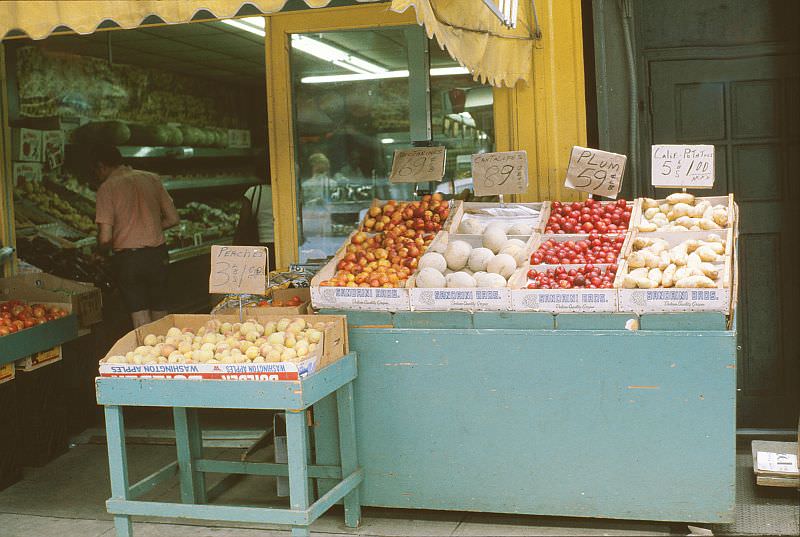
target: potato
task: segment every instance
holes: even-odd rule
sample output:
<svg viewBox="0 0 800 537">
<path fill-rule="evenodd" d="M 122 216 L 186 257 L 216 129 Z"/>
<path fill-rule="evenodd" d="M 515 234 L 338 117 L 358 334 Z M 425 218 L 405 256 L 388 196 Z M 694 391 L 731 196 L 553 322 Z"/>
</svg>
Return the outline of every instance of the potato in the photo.
<svg viewBox="0 0 800 537">
<path fill-rule="evenodd" d="M 646 266 L 646 257 L 644 251 L 638 251 L 636 252 L 632 252 L 628 257 L 627 262 L 629 267 L 634 269 Z"/>
<path fill-rule="evenodd" d="M 711 262 L 717 262 L 720 256 L 713 251 L 707 244 L 698 248 L 695 252 L 699 256 L 702 261 Z"/>
<path fill-rule="evenodd" d="M 658 227 L 656 224 L 648 222 L 644 222 L 646 223 L 642 223 L 637 226 L 638 230 L 642 232 L 652 232 L 657 231 Z"/>
<path fill-rule="evenodd" d="M 656 200 L 649 198 L 643 198 L 642 207 L 643 209 L 658 208 L 659 206 Z"/>
<path fill-rule="evenodd" d="M 665 288 L 673 287 L 674 282 L 674 277 L 677 270 L 677 265 L 671 264 L 663 271 L 662 276 L 661 286 Z"/>
<path fill-rule="evenodd" d="M 702 218 L 699 223 L 700 228 L 705 230 L 722 229 L 714 220 L 706 218 Z"/>
<path fill-rule="evenodd" d="M 681 203 L 693 205 L 695 200 L 695 196 L 691 194 L 687 193 L 675 193 L 670 195 L 666 199 L 667 203 L 671 205 L 675 205 Z"/>
<path fill-rule="evenodd" d="M 654 281 L 646 277 L 641 277 L 636 279 L 637 287 L 641 289 L 647 289 L 654 288 L 658 286 Z"/>
<path fill-rule="evenodd" d="M 647 209 L 644 213 L 644 217 L 648 220 L 652 219 L 655 215 L 660 213 L 660 210 L 656 207 L 652 207 Z"/>
<path fill-rule="evenodd" d="M 711 279 L 704 275 L 694 275 L 679 280 L 676 282 L 675 287 L 682 288 L 712 288 L 717 286 Z"/>
<path fill-rule="evenodd" d="M 652 268 L 648 273 L 648 279 L 654 282 L 655 286 L 659 286 L 661 282 L 663 274 L 660 268 Z"/>
<path fill-rule="evenodd" d="M 720 269 L 711 263 L 704 262 L 699 265 L 699 269 L 703 272 L 703 274 L 713 280 L 717 280 L 719 276 Z"/>
</svg>

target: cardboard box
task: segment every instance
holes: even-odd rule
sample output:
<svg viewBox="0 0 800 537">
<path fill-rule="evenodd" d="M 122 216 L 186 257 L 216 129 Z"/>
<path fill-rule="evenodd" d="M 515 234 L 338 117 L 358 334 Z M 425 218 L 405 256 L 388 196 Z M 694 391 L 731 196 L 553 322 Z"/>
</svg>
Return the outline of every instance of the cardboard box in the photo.
<svg viewBox="0 0 800 537">
<path fill-rule="evenodd" d="M 62 348 L 60 345 L 50 349 L 38 352 L 16 361 L 16 368 L 22 371 L 29 372 L 54 363 L 62 359 Z"/>
<path fill-rule="evenodd" d="M 598 313 L 616 312 L 618 307 L 618 297 L 616 289 L 588 289 L 584 288 L 566 289 L 527 289 L 528 270 L 543 271 L 562 265 L 529 265 L 515 275 L 510 283 L 512 288 L 511 292 L 512 310 L 517 311 L 531 311 L 557 313 L 587 312 Z M 607 264 L 595 264 L 604 271 L 611 265 Z M 577 268 L 582 265 L 563 265 L 565 269 Z"/>
<path fill-rule="evenodd" d="M 417 272 L 409 279 L 410 293 L 410 306 L 412 310 L 419 311 L 508 311 L 511 307 L 511 287 L 497 288 L 422 288 L 416 287 L 416 278 Z M 449 241 L 460 240 L 467 242 L 474 248 L 482 247 L 482 235 L 466 235 L 450 234 L 442 232 L 435 240 L 432 246 L 438 242 L 442 243 L 443 248 Z M 536 238 L 535 234 L 528 237 L 518 237 L 526 240 L 526 257 L 530 256 L 530 250 Z"/>
<path fill-rule="evenodd" d="M 346 253 L 346 247 L 353 235 L 363 229 L 363 219 L 357 230 L 350 234 L 334 256 L 314 277 L 311 282 L 311 299 L 313 307 L 317 309 L 333 309 L 387 311 L 410 311 L 410 300 L 408 284 L 404 287 L 390 288 L 344 287 L 321 286 L 320 283 L 335 276 L 337 269 L 337 265 Z M 462 207 L 462 203 L 457 201 L 451 204 L 450 213 L 442 227 L 442 231 L 453 231 Z M 372 206 L 381 206 L 386 202 L 379 200 L 373 200 Z"/>
<path fill-rule="evenodd" d="M 15 185 L 20 185 L 29 182 L 42 182 L 42 163 L 22 162 L 14 162 L 12 168 L 12 176 Z"/>
<path fill-rule="evenodd" d="M 531 227 L 534 233 L 540 230 L 548 202 L 530 203 L 507 203 L 502 208 L 499 203 L 477 202 L 464 202 L 455 216 L 452 228 L 453 233 L 457 233 L 461 224 L 465 219 L 477 219 L 483 223 L 496 222 L 501 222 L 510 226 L 516 223 L 524 223 Z M 515 214 L 518 207 L 539 212 L 537 216 L 529 215 L 523 216 Z M 526 242 L 531 235 L 522 236 L 512 235 L 508 238 L 517 238 Z"/>
<path fill-rule="evenodd" d="M 9 363 L 7 364 L 0 365 L 0 384 L 11 381 L 15 378 L 15 367 L 14 363 Z"/>
<path fill-rule="evenodd" d="M 102 291 L 92 284 L 70 280 L 45 273 L 26 273 L 3 279 L 3 286 L 7 288 L 15 288 L 24 292 L 35 289 L 37 291 L 35 300 L 54 302 L 72 302 L 72 312 L 76 314 L 82 327 L 88 327 L 102 321 Z M 14 294 L 13 289 L 9 293 Z"/>
<path fill-rule="evenodd" d="M 296 315 L 310 322 L 326 322 L 333 323 L 324 330 L 321 348 L 310 358 L 298 363 L 283 362 L 230 364 L 224 363 L 195 363 L 139 365 L 107 363 L 110 356 L 123 355 L 141 345 L 148 334 L 165 335 L 170 328 L 175 327 L 196 330 L 205 325 L 209 320 L 216 319 L 222 322 L 239 323 L 238 315 L 201 315 L 175 314 L 142 326 L 130 332 L 117 341 L 100 363 L 99 372 L 101 376 L 133 378 L 153 378 L 199 380 L 266 381 L 297 380 L 314 373 L 336 361 L 349 352 L 346 317 L 330 315 Z M 286 316 L 278 315 L 258 315 L 254 318 L 262 323 L 272 320 L 277 321 Z"/>
<path fill-rule="evenodd" d="M 12 160 L 31 162 L 42 162 L 43 155 L 42 148 L 42 131 L 25 128 L 18 128 L 12 130 Z"/>
<path fill-rule="evenodd" d="M 732 192 L 726 196 L 696 197 L 696 203 L 703 201 L 708 201 L 712 206 L 721 205 L 727 206 L 728 210 L 729 220 L 733 219 L 725 229 L 731 228 L 735 227 L 738 218 L 736 206 Z M 643 204 L 644 198 L 637 198 L 634 204 L 634 208 L 632 212 L 630 228 L 638 230 L 638 225 L 643 221 Z M 660 205 L 666 203 L 666 199 L 656 199 L 655 201 Z M 675 231 L 663 231 L 669 233 Z M 707 230 L 711 232 L 716 230 Z"/>
<path fill-rule="evenodd" d="M 714 311 L 731 313 L 731 289 L 733 277 L 733 228 L 725 230 L 674 232 L 656 232 L 648 233 L 634 232 L 626 247 L 623 260 L 620 264 L 615 283 L 619 296 L 619 310 L 623 312 L 645 313 Z M 716 234 L 725 239 L 725 253 L 721 262 L 715 264 L 721 269 L 716 288 L 678 288 L 626 289 L 622 287 L 622 280 L 629 272 L 626 259 L 633 250 L 637 238 L 661 238 L 667 241 L 671 248 L 689 239 L 704 240 L 710 234 Z"/>
</svg>

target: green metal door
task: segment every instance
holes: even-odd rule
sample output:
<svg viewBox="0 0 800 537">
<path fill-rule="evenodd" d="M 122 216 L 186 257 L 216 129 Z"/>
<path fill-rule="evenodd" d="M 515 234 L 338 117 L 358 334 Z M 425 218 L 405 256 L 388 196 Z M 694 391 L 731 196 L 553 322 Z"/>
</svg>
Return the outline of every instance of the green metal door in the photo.
<svg viewBox="0 0 800 537">
<path fill-rule="evenodd" d="M 797 339 L 793 332 L 798 300 L 796 262 L 795 231 L 790 234 L 786 222 L 797 215 L 789 213 L 787 199 L 797 199 L 797 174 L 800 150 L 798 121 L 800 88 L 797 67 L 800 57 L 795 54 L 717 59 L 656 60 L 649 63 L 651 143 L 708 143 L 716 146 L 716 181 L 713 191 L 694 192 L 701 195 L 721 195 L 732 191 L 740 207 L 739 269 L 740 278 L 737 326 L 739 333 L 738 371 L 738 427 L 792 427 L 797 417 L 800 372 Z M 649 186 L 649 161 L 647 157 L 643 177 Z"/>
</svg>

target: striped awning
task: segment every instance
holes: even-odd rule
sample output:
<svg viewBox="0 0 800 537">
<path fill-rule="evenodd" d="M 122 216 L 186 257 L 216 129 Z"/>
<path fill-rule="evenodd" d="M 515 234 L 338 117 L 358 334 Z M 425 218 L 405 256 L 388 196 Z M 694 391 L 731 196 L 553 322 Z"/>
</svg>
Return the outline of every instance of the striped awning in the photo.
<svg viewBox="0 0 800 537">
<path fill-rule="evenodd" d="M 57 30 L 70 30 L 79 34 L 92 34 L 107 20 L 124 29 L 136 28 L 154 17 L 165 23 L 185 23 L 191 21 L 198 13 L 205 11 L 217 18 L 230 18 L 240 14 L 254 15 L 259 12 L 265 14 L 280 11 L 288 0 L 137 0 L 133 1 L 69 0 L 5 0 L 0 3 L 0 38 L 21 33 L 33 39 L 43 39 Z M 325 7 L 331 0 L 304 0 L 309 7 Z"/>
</svg>

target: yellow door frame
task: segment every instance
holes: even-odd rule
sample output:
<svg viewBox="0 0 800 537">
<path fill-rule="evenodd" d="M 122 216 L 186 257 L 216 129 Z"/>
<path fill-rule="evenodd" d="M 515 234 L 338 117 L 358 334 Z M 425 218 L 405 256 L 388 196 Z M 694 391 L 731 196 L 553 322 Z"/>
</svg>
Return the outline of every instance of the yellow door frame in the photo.
<svg viewBox="0 0 800 537">
<path fill-rule="evenodd" d="M 569 200 L 578 198 L 579 194 L 562 187 L 571 146 L 586 144 L 584 77 L 580 0 L 540 0 L 537 4 L 544 37 L 535 44 L 532 62 L 533 75 L 530 84 L 520 83 L 514 88 L 494 88 L 494 111 L 496 146 L 498 151 L 525 149 L 529 159 L 529 191 L 517 198 L 522 201 L 537 201 L 547 199 Z M 293 33 L 301 33 L 396 26 L 417 24 L 412 9 L 400 14 L 389 11 L 384 3 L 273 14 L 266 17 L 266 39 L 268 126 L 275 223 L 275 237 L 277 265 L 284 268 L 298 259 L 298 214 L 292 103 L 289 36 Z"/>
</svg>

